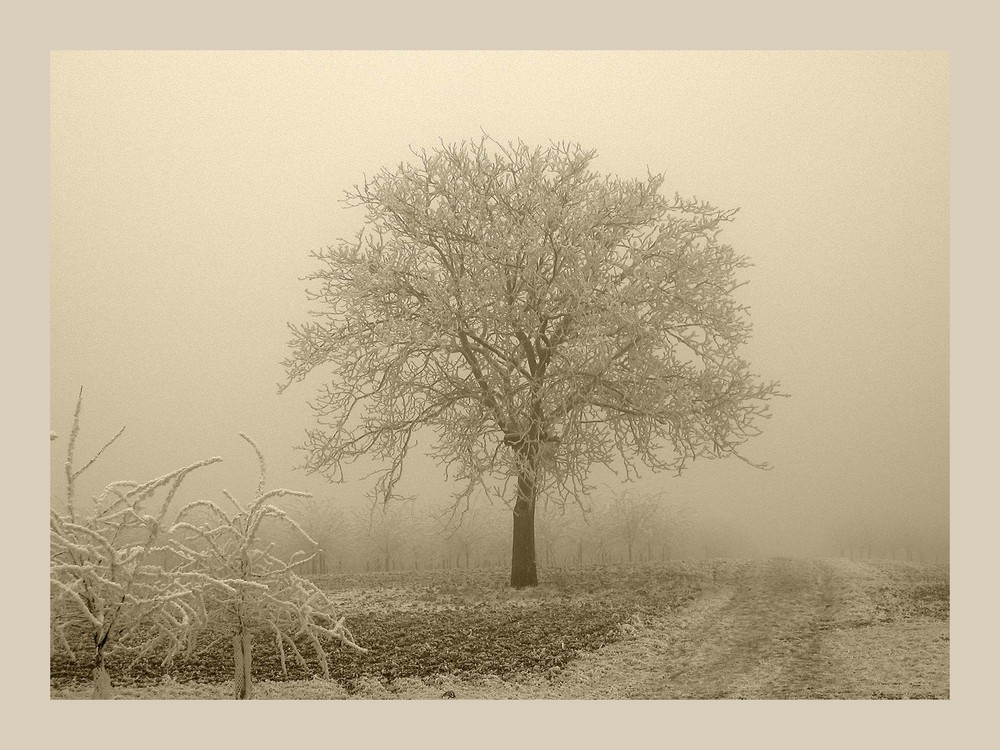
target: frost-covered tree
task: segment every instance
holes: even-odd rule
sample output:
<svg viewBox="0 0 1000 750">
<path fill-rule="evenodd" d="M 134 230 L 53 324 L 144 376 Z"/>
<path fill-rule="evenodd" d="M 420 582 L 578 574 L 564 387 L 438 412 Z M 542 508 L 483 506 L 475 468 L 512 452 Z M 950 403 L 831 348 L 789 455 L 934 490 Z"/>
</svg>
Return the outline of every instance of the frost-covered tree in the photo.
<svg viewBox="0 0 1000 750">
<path fill-rule="evenodd" d="M 355 238 L 315 252 L 312 322 L 294 326 L 284 388 L 318 368 L 330 368 L 326 382 L 313 404 L 320 427 L 306 432 L 307 468 L 341 481 L 345 466 L 364 456 L 387 462 L 374 491 L 387 502 L 402 478 L 405 460 L 420 430 L 435 436 L 430 452 L 461 483 L 454 500 L 462 503 L 478 485 L 513 504 L 512 587 L 537 585 L 534 517 L 538 497 L 560 504 L 583 495 L 593 465 L 620 466 L 631 479 L 639 466 L 679 472 L 694 458 L 736 456 L 768 412 L 778 384 L 761 382 L 739 352 L 751 333 L 746 308 L 733 297 L 747 260 L 719 241 L 719 231 L 736 213 L 695 200 L 661 197 L 662 175 L 626 180 L 593 171 L 594 152 L 569 143 L 534 149 L 521 142 L 505 145 L 483 139 L 414 153 L 415 161 L 382 171 L 347 193 L 345 205 L 366 210 L 366 223 Z M 510 481 L 517 485 L 513 499 L 505 495 Z"/>
<path fill-rule="evenodd" d="M 408 544 L 415 529 L 412 519 L 415 514 L 411 503 L 381 508 L 357 508 L 354 515 L 354 527 L 359 540 L 364 540 L 366 567 L 386 571 L 393 570 Z"/>
<path fill-rule="evenodd" d="M 495 508 L 472 505 L 458 513 L 454 505 L 446 505 L 431 510 L 430 515 L 434 520 L 437 532 L 440 536 L 443 550 L 457 567 L 471 568 L 475 553 L 485 553 L 489 538 L 495 530 L 497 512 Z"/>
<path fill-rule="evenodd" d="M 662 560 L 670 560 L 672 556 L 677 556 L 690 532 L 692 524 L 691 508 L 683 503 L 664 503 L 657 506 L 655 514 L 651 522 L 651 529 L 647 539 L 650 546 L 648 557 L 652 558 L 652 545 L 657 545 Z"/>
<path fill-rule="evenodd" d="M 569 515 L 567 533 L 574 542 L 574 558 L 578 564 L 582 564 L 589 558 L 591 562 L 606 562 L 608 543 L 611 536 L 609 519 L 606 507 L 602 503 L 588 500 L 586 504 L 573 509 Z"/>
<path fill-rule="evenodd" d="M 663 501 L 660 494 L 638 493 L 630 489 L 625 489 L 612 495 L 609 508 L 612 525 L 617 536 L 625 545 L 627 552 L 627 561 L 632 563 L 634 549 L 637 543 L 648 538 L 652 534 L 658 511 Z"/>
<path fill-rule="evenodd" d="M 550 506 L 541 508 L 536 514 L 535 520 L 536 528 L 536 540 L 542 553 L 542 557 L 546 565 L 553 565 L 557 557 L 557 552 L 561 544 L 569 535 L 570 519 L 563 508 L 557 508 Z"/>
<path fill-rule="evenodd" d="M 298 572 L 325 574 L 333 570 L 342 568 L 344 558 L 349 552 L 351 534 L 346 517 L 342 509 L 329 500 L 320 500 L 314 497 L 299 498 L 289 509 L 290 515 L 306 533 L 311 538 L 317 541 L 318 548 L 315 558 L 297 568 Z M 301 548 L 302 536 L 290 527 L 287 531 L 289 547 L 295 550 Z"/>
<path fill-rule="evenodd" d="M 436 526 L 434 517 L 428 512 L 418 510 L 415 504 L 411 508 L 408 520 L 408 527 L 405 545 L 405 553 L 413 568 L 417 570 L 433 566 L 434 562 L 438 558 L 437 551 L 440 540 L 435 532 Z"/>
<path fill-rule="evenodd" d="M 288 527 L 299 533 L 311 550 L 317 545 L 286 512 L 270 502 L 280 497 L 310 497 L 305 493 L 281 489 L 265 491 L 266 468 L 263 456 L 253 440 L 241 433 L 257 454 L 260 470 L 258 487 L 252 500 L 244 505 L 226 490 L 224 494 L 236 511 L 228 512 L 212 501 L 196 501 L 182 508 L 171 530 L 173 550 L 185 560 L 179 571 L 209 578 L 213 583 L 202 590 L 208 619 L 204 629 L 211 636 L 230 640 L 233 646 L 235 695 L 237 699 L 252 699 L 252 645 L 254 636 L 274 637 L 284 671 L 287 651 L 303 666 L 307 664 L 296 640 L 302 638 L 310 644 L 320 664 L 324 677 L 329 677 L 328 655 L 323 641 L 337 642 L 362 653 L 366 651 L 356 644 L 342 617 L 337 617 L 332 603 L 318 587 L 293 572 L 293 568 L 310 556 L 303 551 L 283 560 L 275 554 L 275 543 L 264 533 L 268 525 Z M 210 519 L 191 524 L 187 518 L 206 518 Z"/>
<path fill-rule="evenodd" d="M 91 507 L 82 507 L 76 497 L 77 480 L 123 433 L 124 427 L 79 469 L 74 465 L 74 453 L 79 432 L 82 397 L 81 389 L 67 446 L 65 511 L 50 510 L 50 624 L 53 649 L 64 648 L 75 661 L 80 640 L 87 644 L 86 655 L 92 662 L 93 698 L 107 699 L 113 694 L 107 662 L 114 652 L 162 653 L 164 663 L 191 646 L 194 630 L 204 623 L 205 614 L 200 595 L 204 580 L 199 574 L 182 575 L 170 572 L 150 561 L 163 539 L 166 513 L 185 477 L 200 468 L 222 460 L 218 457 L 200 461 L 147 482 L 120 481 L 109 484 L 93 501 Z"/>
</svg>

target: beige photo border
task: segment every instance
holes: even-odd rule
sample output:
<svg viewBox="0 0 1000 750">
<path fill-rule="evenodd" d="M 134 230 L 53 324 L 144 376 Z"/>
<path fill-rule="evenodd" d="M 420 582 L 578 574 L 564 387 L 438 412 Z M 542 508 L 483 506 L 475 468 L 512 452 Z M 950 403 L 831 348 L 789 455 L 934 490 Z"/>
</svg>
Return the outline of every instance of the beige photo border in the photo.
<svg viewBox="0 0 1000 750">
<path fill-rule="evenodd" d="M 983 661 L 994 654 L 985 599 L 995 593 L 995 561 L 986 532 L 996 528 L 984 466 L 996 437 L 988 411 L 995 400 L 986 381 L 994 355 L 983 365 L 971 352 L 996 338 L 984 325 L 996 315 L 984 288 L 995 241 L 980 231 L 980 217 L 992 217 L 995 185 L 982 182 L 996 123 L 987 113 L 998 60 L 985 36 L 992 28 L 970 3 L 950 3 L 929 11 L 905 3 L 837 3 L 812 11 L 805 5 L 570 3 L 412 4 L 336 7 L 332 4 L 166 3 L 161 4 L 44 2 L 8 10 L 7 78 L 15 84 L 6 112 L 8 152 L 17 160 L 8 174 L 8 211 L 17 229 L 7 251 L 6 324 L 14 339 L 8 344 L 4 387 L 14 416 L 4 427 L 8 470 L 16 478 L 4 501 L 14 512 L 5 535 L 10 588 L 4 606 L 5 644 L 15 669 L 2 678 L 7 737 L 16 746 L 89 748 L 122 745 L 139 748 L 264 747 L 591 747 L 767 748 L 972 746 L 996 732 L 986 722 L 997 688 Z M 951 698 L 946 701 L 858 701 L 468 702 L 259 702 L 250 710 L 236 702 L 134 701 L 127 704 L 49 701 L 44 565 L 47 503 L 40 489 L 49 475 L 48 438 L 48 205 L 48 54 L 54 49 L 653 49 L 923 49 L 949 52 L 952 78 L 952 445 L 951 492 L 953 621 Z"/>
</svg>

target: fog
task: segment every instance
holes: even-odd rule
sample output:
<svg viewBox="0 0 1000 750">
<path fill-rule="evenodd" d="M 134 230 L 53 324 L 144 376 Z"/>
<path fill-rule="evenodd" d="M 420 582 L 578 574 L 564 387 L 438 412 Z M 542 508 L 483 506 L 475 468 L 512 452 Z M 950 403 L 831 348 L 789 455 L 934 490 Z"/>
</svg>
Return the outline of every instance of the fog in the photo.
<svg viewBox="0 0 1000 750">
<path fill-rule="evenodd" d="M 314 420 L 307 403 L 323 381 L 318 373 L 278 395 L 291 322 L 304 322 L 309 307 L 300 278 L 314 269 L 309 252 L 356 233 L 364 216 L 339 204 L 343 191 L 416 149 L 480 136 L 540 144 L 568 139 L 598 151 L 597 169 L 629 178 L 663 171 L 666 191 L 742 209 L 722 238 L 753 261 L 739 298 L 750 305 L 755 335 L 744 353 L 756 372 L 792 396 L 773 403 L 774 416 L 744 452 L 774 467 L 762 472 L 736 460 L 695 462 L 682 476 L 644 474 L 634 488 L 694 509 L 705 541 L 692 554 L 796 555 L 903 554 L 902 540 L 916 540 L 919 555 L 935 560 L 948 553 L 949 254 L 948 61 L 945 53 L 386 53 L 56 52 L 51 57 L 51 367 L 52 495 L 64 492 L 65 446 L 79 389 L 85 389 L 79 456 L 90 456 L 124 424 L 125 434 L 88 473 L 82 495 L 116 479 L 148 479 L 216 454 L 225 461 L 190 477 L 184 499 L 250 493 L 257 484 L 255 458 L 237 433 L 251 434 L 268 460 L 269 486 L 308 491 L 332 505 L 360 507 L 371 486 L 362 465 L 349 470 L 347 483 L 334 485 L 294 468 L 305 458 L 294 449 Z M 440 468 L 418 457 L 406 472 L 406 487 L 429 507 L 444 502 L 450 489 Z M 604 496 L 617 491 L 619 479 L 598 473 Z"/>
</svg>

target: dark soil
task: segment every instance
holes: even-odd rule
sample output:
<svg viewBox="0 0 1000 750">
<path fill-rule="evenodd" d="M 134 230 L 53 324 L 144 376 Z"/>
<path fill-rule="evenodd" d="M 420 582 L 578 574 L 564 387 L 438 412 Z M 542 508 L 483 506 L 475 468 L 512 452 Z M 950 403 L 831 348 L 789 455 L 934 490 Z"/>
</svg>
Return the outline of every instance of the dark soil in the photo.
<svg viewBox="0 0 1000 750">
<path fill-rule="evenodd" d="M 674 566 L 597 566 L 550 572 L 553 582 L 529 591 L 513 592 L 504 586 L 505 570 L 419 571 L 316 577 L 313 581 L 332 594 L 349 594 L 354 611 L 346 611 L 347 623 L 357 643 L 369 651 L 361 655 L 334 643 L 328 644 L 330 675 L 350 691 L 360 677 L 373 677 L 388 683 L 399 677 L 427 677 L 444 674 L 495 675 L 506 678 L 541 672 L 565 665 L 581 653 L 596 650 L 623 637 L 623 626 L 644 614 L 681 606 L 699 592 L 699 579 Z M 114 686 L 139 686 L 157 683 L 167 673 L 176 681 L 219 683 L 233 678 L 233 659 L 229 639 L 206 637 L 192 656 L 163 665 L 156 656 L 134 661 L 125 654 L 112 655 L 107 662 Z M 273 637 L 257 636 L 252 647 L 254 680 L 302 680 L 321 673 L 320 663 L 305 640 L 298 644 L 307 664 L 299 665 L 287 652 L 285 672 Z M 60 651 L 50 660 L 50 681 L 53 689 L 90 680 L 90 667 L 81 660 L 74 662 Z M 425 605 L 416 611 L 393 605 L 401 599 Z M 390 592 L 394 597 L 387 603 L 379 592 Z"/>
</svg>

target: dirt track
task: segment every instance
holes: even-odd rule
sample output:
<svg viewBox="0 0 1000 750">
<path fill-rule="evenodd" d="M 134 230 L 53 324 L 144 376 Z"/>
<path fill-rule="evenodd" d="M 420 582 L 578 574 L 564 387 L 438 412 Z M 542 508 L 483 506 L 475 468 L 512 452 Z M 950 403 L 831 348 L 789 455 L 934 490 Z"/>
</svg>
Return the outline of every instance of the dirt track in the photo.
<svg viewBox="0 0 1000 750">
<path fill-rule="evenodd" d="M 775 560 L 739 563 L 688 607 L 665 617 L 632 642 L 615 645 L 630 667 L 618 675 L 622 680 L 608 697 L 635 699 L 948 698 L 949 690 L 947 574 L 929 575 L 926 567 L 879 563 L 855 563 L 844 560 Z M 592 692 L 601 692 L 599 678 L 590 684 Z"/>
</svg>

